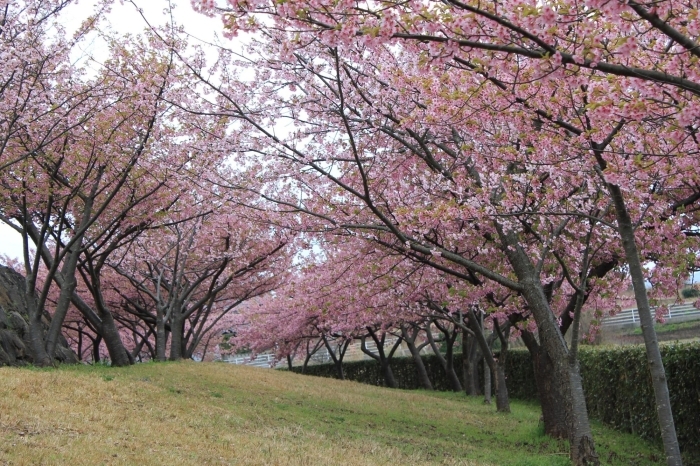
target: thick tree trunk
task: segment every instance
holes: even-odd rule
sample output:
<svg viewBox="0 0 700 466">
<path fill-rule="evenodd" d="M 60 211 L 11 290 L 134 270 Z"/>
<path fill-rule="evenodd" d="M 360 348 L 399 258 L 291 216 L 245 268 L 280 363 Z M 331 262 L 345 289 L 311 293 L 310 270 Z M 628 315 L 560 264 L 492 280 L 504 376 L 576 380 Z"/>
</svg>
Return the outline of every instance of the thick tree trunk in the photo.
<svg viewBox="0 0 700 466">
<path fill-rule="evenodd" d="M 112 366 L 121 367 L 131 365 L 133 361 L 130 359 L 129 354 L 125 348 L 122 341 L 118 330 L 112 316 L 108 311 L 101 316 L 102 322 L 100 330 L 101 334 L 110 357 L 111 363 Z"/>
<path fill-rule="evenodd" d="M 659 424 L 668 466 L 682 465 L 682 461 L 676 433 L 665 372 L 659 348 L 648 298 L 645 286 L 643 270 L 635 240 L 634 229 L 632 222 L 626 207 L 623 195 L 619 187 L 614 185 L 608 185 L 609 190 L 615 207 L 619 233 L 624 250 L 631 277 L 646 350 L 648 364 L 651 375 Z"/>
<path fill-rule="evenodd" d="M 171 332 L 170 359 L 172 361 L 182 360 L 183 354 L 184 321 L 179 314 L 180 313 L 173 312 L 171 319 Z"/>
<path fill-rule="evenodd" d="M 544 426 L 545 433 L 553 438 L 566 439 L 570 439 L 570 429 L 567 423 L 566 414 L 566 407 L 562 405 L 566 395 L 557 391 L 558 385 L 555 385 L 552 375 L 553 371 L 553 365 L 551 360 L 546 352 L 539 344 L 531 333 L 525 330 L 520 334 L 529 351 L 533 365 L 534 378 L 535 380 L 542 412 L 542 419 Z"/>
<path fill-rule="evenodd" d="M 570 367 L 565 343 L 558 329 L 553 321 L 553 314 L 548 310 L 552 318 L 551 326 L 548 331 L 544 332 L 540 328 L 540 339 L 543 349 L 550 354 L 551 368 L 551 380 L 553 391 L 562 397 L 558 405 L 564 408 L 564 413 L 570 445 L 570 455 L 574 465 L 599 465 L 600 463 L 595 449 L 583 391 L 577 365 Z M 543 293 L 540 299 L 534 297 L 532 301 L 536 303 L 547 303 Z M 554 344 L 547 339 L 552 337 L 556 338 Z M 548 328 L 550 324 L 546 323 L 542 327 Z M 529 303 L 532 310 L 533 304 Z M 556 356 L 552 357 L 553 352 Z"/>
<path fill-rule="evenodd" d="M 522 286 L 522 294 L 537 323 L 541 344 L 550 356 L 553 368 L 552 375 L 555 389 L 564 395 L 563 405 L 566 409 L 567 423 L 570 427 L 570 454 L 572 462 L 576 465 L 599 465 L 600 462 L 595 450 L 582 387 L 577 365 L 570 366 L 568 348 L 549 305 L 537 272 L 520 245 L 512 235 L 499 232 L 506 246 L 505 250 L 518 281 Z"/>
<path fill-rule="evenodd" d="M 414 364 L 418 381 L 421 387 L 427 390 L 433 390 L 433 386 L 428 374 L 419 350 L 418 349 L 415 344 L 416 338 L 421 330 L 414 330 L 413 334 L 409 335 L 405 325 L 402 324 L 400 328 L 405 342 L 414 361 Z"/>
<path fill-rule="evenodd" d="M 501 354 L 496 364 L 496 374 L 494 374 L 496 382 L 496 404 L 498 412 L 510 412 L 510 408 L 508 392 L 506 383 L 505 366 L 505 355 Z"/>
<path fill-rule="evenodd" d="M 52 361 L 45 349 L 44 338 L 44 329 L 42 323 L 42 313 L 38 308 L 36 302 L 36 296 L 34 291 L 31 287 L 30 281 L 26 279 L 25 287 L 26 291 L 27 313 L 29 322 L 27 327 L 29 344 L 33 355 L 33 365 L 40 367 L 47 367 L 52 365 Z"/>
<path fill-rule="evenodd" d="M 385 357 L 381 362 L 381 369 L 384 376 L 387 387 L 392 388 L 397 388 L 398 386 L 389 362 Z"/>
</svg>

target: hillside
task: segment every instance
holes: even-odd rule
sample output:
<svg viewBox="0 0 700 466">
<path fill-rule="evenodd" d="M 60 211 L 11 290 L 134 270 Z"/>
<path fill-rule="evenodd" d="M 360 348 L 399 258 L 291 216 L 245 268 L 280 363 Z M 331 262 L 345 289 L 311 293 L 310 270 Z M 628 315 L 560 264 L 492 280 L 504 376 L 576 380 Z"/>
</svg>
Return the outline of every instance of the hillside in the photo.
<svg viewBox="0 0 700 466">
<path fill-rule="evenodd" d="M 462 465 L 567 465 L 567 443 L 549 440 L 540 433 L 538 406 L 513 401 L 513 415 L 501 416 L 479 399 L 468 400 L 461 394 L 393 390 L 270 370 L 216 363 L 186 363 L 144 364 L 126 368 L 76 366 L 45 370 L 0 367 L 0 464 L 23 465 L 52 464 L 88 465 L 103 464 L 143 464 L 332 465 L 429 464 Z M 594 431 L 603 464 L 662 464 L 660 450 L 630 435 L 623 435 L 595 424 Z"/>
</svg>

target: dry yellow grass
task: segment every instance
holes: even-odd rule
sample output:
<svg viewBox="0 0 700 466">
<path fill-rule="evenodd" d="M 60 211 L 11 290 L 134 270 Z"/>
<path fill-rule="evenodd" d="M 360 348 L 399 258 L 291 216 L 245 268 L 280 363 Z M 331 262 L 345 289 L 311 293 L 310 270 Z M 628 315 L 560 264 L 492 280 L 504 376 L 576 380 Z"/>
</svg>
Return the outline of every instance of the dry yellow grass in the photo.
<svg viewBox="0 0 700 466">
<path fill-rule="evenodd" d="M 362 400 L 355 393 L 334 393 L 333 388 L 292 374 L 218 364 L 187 364 L 148 365 L 148 375 L 139 378 L 122 371 L 108 370 L 107 375 L 80 371 L 32 371 L 24 369 L 0 368 L 0 462 L 19 465 L 56 464 L 87 465 L 107 464 L 184 465 L 204 464 L 277 465 L 346 465 L 415 464 L 421 462 L 421 458 L 404 454 L 397 449 L 366 439 L 328 439 L 325 435 L 298 425 L 276 425 L 266 407 L 269 397 L 278 402 L 284 394 L 302 394 L 311 400 L 314 396 L 336 396 L 348 404 L 359 404 Z M 206 377 L 209 386 L 242 391 L 248 395 L 241 398 L 242 416 L 216 402 L 225 397 L 218 392 L 204 391 L 200 377 Z M 179 376 L 170 381 L 164 372 L 176 372 Z"/>
<path fill-rule="evenodd" d="M 510 464 L 566 464 L 566 446 L 537 434 L 538 408 L 515 404 L 513 416 L 500 416 L 477 400 L 469 401 L 458 395 L 400 391 L 262 369 L 221 364 L 186 363 L 145 364 L 127 368 L 85 367 L 44 370 L 0 368 L 0 464 L 23 465 L 135 465 L 190 465 L 223 464 L 246 465 L 333 465 L 432 464 L 455 465 Z"/>
</svg>

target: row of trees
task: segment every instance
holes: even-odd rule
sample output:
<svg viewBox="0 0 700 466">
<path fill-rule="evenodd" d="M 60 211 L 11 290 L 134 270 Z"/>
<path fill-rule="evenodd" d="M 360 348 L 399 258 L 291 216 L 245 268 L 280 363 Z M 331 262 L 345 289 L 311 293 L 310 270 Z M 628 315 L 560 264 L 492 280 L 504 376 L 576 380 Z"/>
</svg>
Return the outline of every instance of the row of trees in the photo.
<svg viewBox="0 0 700 466">
<path fill-rule="evenodd" d="M 21 269 L 26 277 L 29 308 L 28 341 L 35 365 L 53 365 L 62 327 L 80 357 L 98 360 L 106 354 L 113 365 L 127 365 L 144 356 L 160 360 L 181 358 L 206 353 L 211 338 L 220 334 L 235 307 L 278 286 L 289 268 L 294 235 L 270 228 L 252 211 L 247 215 L 240 205 L 264 207 L 244 191 L 222 193 L 204 179 L 200 174 L 225 163 L 225 154 L 212 147 L 209 133 L 219 131 L 221 124 L 183 112 L 176 104 L 192 100 L 193 91 L 182 77 L 186 70 L 176 62 L 173 50 L 183 43 L 163 43 L 155 32 L 124 39 L 102 33 L 99 24 L 105 4 L 70 38 L 60 26 L 62 11 L 71 1 L 4 2 L 0 18 L 3 57 L 0 162 L 0 219 L 23 236 Z M 85 40 L 102 40 L 108 47 L 107 57 L 76 57 Z M 247 175 L 245 166 L 227 166 L 229 180 Z M 52 317 L 47 329 L 44 317 L 48 311 Z"/>
<path fill-rule="evenodd" d="M 615 308 L 617 291 L 631 278 L 642 323 L 668 464 L 681 462 L 645 281 L 653 283 L 652 293 L 671 293 L 696 264 L 700 181 L 697 171 L 700 77 L 697 65 L 700 19 L 695 2 L 521 2 L 404 1 L 362 2 L 320 0 L 193 2 L 204 13 L 222 16 L 228 34 L 249 33 L 245 57 L 221 47 L 210 65 L 202 51 L 188 49 L 177 28 L 151 28 L 140 38 L 103 37 L 110 49 L 107 60 L 77 62 L 70 57 L 85 35 L 99 33 L 99 11 L 68 39 L 54 20 L 68 1 L 26 0 L 3 4 L 2 50 L 11 65 L 1 71 L 0 215 L 23 236 L 28 299 L 32 304 L 31 343 L 38 364 L 51 364 L 62 325 L 81 353 L 103 341 L 113 365 L 128 364 L 144 351 L 156 359 L 189 357 L 225 327 L 236 326 L 236 344 L 258 350 L 275 347 L 282 358 L 308 343 L 329 346 L 339 361 L 351 338 L 373 339 L 380 349 L 391 331 L 416 349 L 427 328 L 439 329 L 448 343 L 461 331 L 471 367 L 482 355 L 493 372 L 499 410 L 508 410 L 502 368 L 510 336 L 521 335 L 532 355 L 547 433 L 570 440 L 574 464 L 599 464 L 584 400 L 577 358 L 583 310 L 595 312 L 593 329 L 602 309 Z M 375 353 L 390 386 L 390 347 Z M 503 354 L 497 361 L 490 349 L 494 339 L 499 339 Z M 40 324 L 45 310 L 54 317 L 46 333 Z"/>
<path fill-rule="evenodd" d="M 440 271 L 466 287 L 473 303 L 478 303 L 492 286 L 511 294 L 536 323 L 538 350 L 551 369 L 551 386 L 575 464 L 597 464 L 577 362 L 580 311 L 602 281 L 621 264 L 630 275 L 641 318 L 668 464 L 681 464 L 664 372 L 654 332 L 645 277 L 660 291 L 673 288 L 696 260 L 699 183 L 697 168 L 700 77 L 698 67 L 700 22 L 697 2 L 529 2 L 397 1 L 369 2 L 245 0 L 226 3 L 194 2 L 211 14 L 220 14 L 230 35 L 254 30 L 250 53 L 258 67 L 255 81 L 215 83 L 198 73 L 218 97 L 211 99 L 212 113 L 225 114 L 245 128 L 249 151 L 264 155 L 260 170 L 269 178 L 257 189 L 280 205 L 303 213 L 306 229 L 355 236 Z M 272 129 L 288 120 L 293 128 L 287 137 L 276 135 Z M 292 180 L 294 189 L 279 186 L 280 175 Z M 652 273 L 643 269 L 646 260 L 656 263 Z M 563 338 L 568 328 L 573 333 L 571 346 Z M 230 66 L 244 66 L 231 57 Z"/>
</svg>

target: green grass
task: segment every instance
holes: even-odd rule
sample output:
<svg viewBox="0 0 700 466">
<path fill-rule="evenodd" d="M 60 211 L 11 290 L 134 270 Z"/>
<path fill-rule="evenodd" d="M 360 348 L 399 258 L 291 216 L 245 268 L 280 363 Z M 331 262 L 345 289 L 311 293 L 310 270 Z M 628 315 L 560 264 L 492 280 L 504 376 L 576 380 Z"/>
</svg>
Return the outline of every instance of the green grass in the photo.
<svg viewBox="0 0 700 466">
<path fill-rule="evenodd" d="M 405 464 L 482 465 L 568 465 L 568 444 L 544 436 L 537 405 L 512 401 L 512 415 L 496 414 L 494 406 L 485 406 L 480 399 L 468 399 L 461 394 L 395 390 L 271 370 L 212 363 L 185 363 L 143 364 L 127 368 L 74 366 L 53 370 L 0 368 L 0 464 L 32 465 L 37 464 L 265 464 L 348 465 Z M 603 464 L 620 465 L 663 464 L 660 447 L 593 423 L 594 434 Z"/>
<path fill-rule="evenodd" d="M 700 330 L 700 321 L 695 321 L 675 323 L 665 323 L 663 324 L 657 323 L 654 327 L 657 334 L 671 333 L 673 332 L 690 329 L 696 329 Z M 627 333 L 629 335 L 642 335 L 642 330 L 640 326 Z"/>
</svg>

